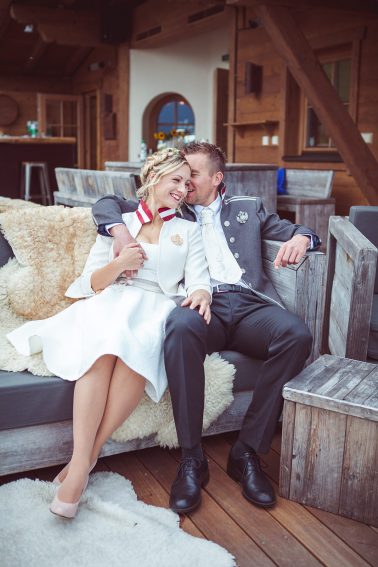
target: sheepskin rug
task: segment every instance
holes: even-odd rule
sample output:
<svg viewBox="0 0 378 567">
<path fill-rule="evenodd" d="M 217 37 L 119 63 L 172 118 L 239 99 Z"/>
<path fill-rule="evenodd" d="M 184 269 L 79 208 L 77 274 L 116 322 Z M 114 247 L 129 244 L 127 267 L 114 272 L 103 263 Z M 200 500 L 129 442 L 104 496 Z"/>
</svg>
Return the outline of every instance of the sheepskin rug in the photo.
<svg viewBox="0 0 378 567">
<path fill-rule="evenodd" d="M 81 273 L 90 248 L 97 237 L 90 210 L 85 208 L 67 208 L 60 206 L 47 207 L 22 207 L 8 210 L 0 215 L 0 227 L 12 247 L 15 257 L 0 269 L 0 368 L 13 372 L 27 370 L 36 375 L 51 376 L 45 365 L 41 354 L 26 357 L 18 353 L 6 339 L 6 334 L 27 320 L 40 319 L 53 315 L 70 305 L 73 300 L 63 296 L 70 283 Z M 178 445 L 169 392 L 167 391 L 158 405 L 146 396 L 132 415 L 112 436 L 114 440 L 122 442 L 156 433 L 156 442 L 163 446 L 174 447 Z M 207 428 L 233 401 L 232 386 L 235 368 L 216 353 L 205 359 L 205 407 L 203 428 Z"/>
<path fill-rule="evenodd" d="M 130 481 L 117 474 L 109 472 L 100 472 L 91 476 L 88 487 L 83 496 L 76 519 L 66 520 L 49 513 L 49 506 L 54 494 L 55 487 L 50 483 L 37 480 L 23 479 L 0 486 L 0 554 L 2 567 L 103 567 L 107 565 L 114 567 L 207 567 L 232 567 L 236 565 L 234 558 L 223 548 L 212 542 L 189 535 L 179 527 L 179 517 L 168 509 L 148 505 L 138 500 Z"/>
</svg>

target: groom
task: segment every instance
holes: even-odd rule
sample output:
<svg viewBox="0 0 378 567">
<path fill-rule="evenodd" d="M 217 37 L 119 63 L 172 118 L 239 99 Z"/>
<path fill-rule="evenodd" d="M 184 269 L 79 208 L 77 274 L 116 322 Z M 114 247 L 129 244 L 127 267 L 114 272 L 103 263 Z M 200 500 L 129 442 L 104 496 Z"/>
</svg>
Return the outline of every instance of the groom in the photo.
<svg viewBox="0 0 378 567">
<path fill-rule="evenodd" d="M 273 487 L 261 468 L 258 453 L 268 453 L 282 408 L 282 386 L 301 371 L 311 350 L 312 338 L 306 324 L 295 315 L 287 311 L 263 270 L 261 252 L 261 239 L 268 239 L 284 241 L 273 264 L 277 267 L 298 263 L 308 250 L 317 248 L 321 242 L 311 229 L 282 220 L 275 214 L 267 213 L 260 198 L 249 196 L 227 196 L 224 185 L 225 155 L 221 149 L 212 144 L 192 142 L 186 145 L 183 150 L 192 170 L 190 187 L 183 210 L 184 218 L 200 223 L 213 287 L 212 314 L 210 325 L 206 325 L 196 309 L 177 307 L 173 310 L 167 322 L 165 344 L 165 362 L 176 428 L 182 452 L 182 459 L 170 494 L 170 506 L 177 513 L 190 513 L 201 504 L 201 489 L 209 480 L 208 462 L 203 453 L 201 442 L 204 400 L 204 373 L 203 364 L 206 354 L 223 350 L 234 350 L 249 356 L 265 360 L 255 385 L 253 399 L 245 415 L 238 439 L 231 449 L 227 469 L 229 476 L 241 484 L 243 496 L 257 506 L 272 507 L 276 501 Z M 94 205 L 93 214 L 100 234 L 115 236 L 115 250 L 119 250 L 132 239 L 122 221 L 121 214 L 135 209 L 137 205 L 114 196 L 106 196 Z"/>
</svg>

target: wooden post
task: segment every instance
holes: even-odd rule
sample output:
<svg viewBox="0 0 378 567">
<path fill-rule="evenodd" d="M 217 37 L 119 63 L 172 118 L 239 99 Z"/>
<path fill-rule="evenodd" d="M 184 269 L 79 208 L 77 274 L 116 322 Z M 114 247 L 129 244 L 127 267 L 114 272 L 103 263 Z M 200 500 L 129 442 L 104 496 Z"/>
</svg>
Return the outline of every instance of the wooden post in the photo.
<svg viewBox="0 0 378 567">
<path fill-rule="evenodd" d="M 305 93 L 315 110 L 319 118 L 331 136 L 347 167 L 355 179 L 360 189 L 371 205 L 378 205 L 378 192 L 377 188 L 378 170 L 378 164 L 368 147 L 363 140 L 357 127 L 342 103 L 336 91 L 328 79 L 305 37 L 288 9 L 282 6 L 264 5 L 256 6 L 257 14 L 263 21 L 265 27 L 278 52 L 285 60 L 292 74 Z"/>
</svg>

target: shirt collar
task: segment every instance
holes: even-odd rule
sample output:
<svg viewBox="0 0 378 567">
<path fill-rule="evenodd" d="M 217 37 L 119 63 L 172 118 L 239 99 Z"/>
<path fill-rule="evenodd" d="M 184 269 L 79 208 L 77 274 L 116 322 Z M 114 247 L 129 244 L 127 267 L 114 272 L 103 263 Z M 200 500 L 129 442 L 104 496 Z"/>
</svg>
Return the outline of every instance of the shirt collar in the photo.
<svg viewBox="0 0 378 567">
<path fill-rule="evenodd" d="M 194 205 L 193 207 L 195 214 L 198 220 L 200 218 L 201 212 L 204 208 L 207 208 L 213 211 L 214 215 L 216 215 L 220 212 L 222 204 L 222 199 L 219 193 L 218 193 L 217 197 L 211 204 L 206 207 L 205 207 L 201 205 Z"/>
</svg>

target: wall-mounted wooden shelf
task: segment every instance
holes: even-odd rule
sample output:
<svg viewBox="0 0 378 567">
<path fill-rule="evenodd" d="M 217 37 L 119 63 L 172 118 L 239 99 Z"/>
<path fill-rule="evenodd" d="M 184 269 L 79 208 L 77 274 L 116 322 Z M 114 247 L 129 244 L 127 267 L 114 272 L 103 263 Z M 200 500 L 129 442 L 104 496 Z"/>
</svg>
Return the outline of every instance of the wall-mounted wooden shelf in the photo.
<svg viewBox="0 0 378 567">
<path fill-rule="evenodd" d="M 275 125 L 279 123 L 277 120 L 273 121 L 274 120 L 266 120 L 262 121 L 260 120 L 258 121 L 234 122 L 229 123 L 225 123 L 224 126 L 239 127 L 259 126 L 270 127 Z"/>
</svg>

